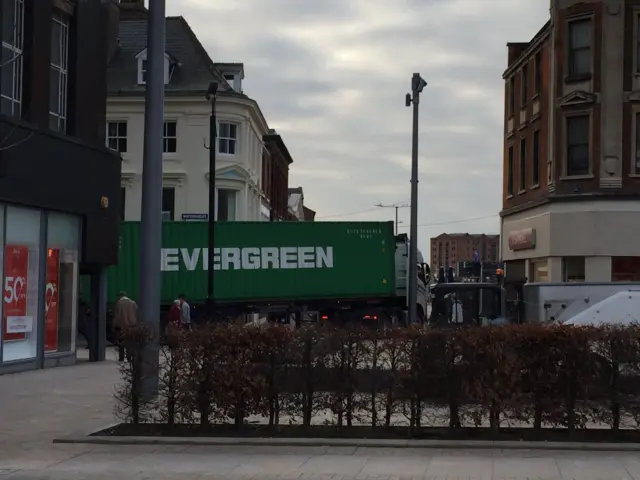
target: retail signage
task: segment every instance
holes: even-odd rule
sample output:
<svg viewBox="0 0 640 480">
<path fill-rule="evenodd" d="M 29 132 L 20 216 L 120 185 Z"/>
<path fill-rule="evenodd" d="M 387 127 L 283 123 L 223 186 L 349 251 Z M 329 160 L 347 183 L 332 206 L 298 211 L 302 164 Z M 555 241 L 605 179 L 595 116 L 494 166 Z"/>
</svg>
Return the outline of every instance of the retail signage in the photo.
<svg viewBox="0 0 640 480">
<path fill-rule="evenodd" d="M 29 256 L 29 250 L 27 246 L 13 245 L 6 245 L 5 249 L 4 268 L 5 275 L 4 286 L 4 307 L 3 312 L 4 334 L 4 341 L 25 340 L 27 330 L 18 331 L 9 329 L 10 323 L 14 328 L 21 322 L 20 317 L 26 317 L 27 313 L 27 291 Z"/>
<path fill-rule="evenodd" d="M 535 248 L 536 244 L 536 229 L 531 228 L 524 229 L 513 231 L 509 234 L 508 241 L 509 249 L 513 251 L 526 250 Z"/>
<path fill-rule="evenodd" d="M 29 316 L 7 316 L 6 328 L 7 332 L 11 334 L 22 334 L 30 332 L 33 330 L 33 317 Z"/>
<path fill-rule="evenodd" d="M 180 218 L 184 221 L 204 221 L 208 220 L 208 214 L 206 213 L 183 213 Z"/>
<path fill-rule="evenodd" d="M 58 249 L 48 249 L 47 256 L 46 272 L 45 309 L 45 352 L 50 353 L 58 350 L 59 305 L 60 250 Z"/>
</svg>

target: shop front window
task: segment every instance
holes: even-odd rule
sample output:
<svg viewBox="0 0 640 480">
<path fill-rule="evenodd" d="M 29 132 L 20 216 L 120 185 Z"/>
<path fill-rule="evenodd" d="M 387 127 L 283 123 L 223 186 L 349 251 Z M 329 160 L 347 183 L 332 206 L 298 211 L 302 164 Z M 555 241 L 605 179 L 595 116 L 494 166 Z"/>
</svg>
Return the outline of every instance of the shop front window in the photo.
<svg viewBox="0 0 640 480">
<path fill-rule="evenodd" d="M 49 213 L 47 223 L 47 252 L 45 306 L 45 354 L 69 352 L 75 351 L 75 342 L 77 327 L 78 279 L 78 269 L 80 238 L 80 222 L 77 216 L 55 213 Z"/>
<path fill-rule="evenodd" d="M 33 359 L 37 357 L 39 278 L 40 231 L 41 212 L 34 210 L 12 207 L 7 207 L 6 212 L 4 253 L 3 258 L 3 273 L 4 297 L 2 317 L 2 331 L 3 337 L 2 360 L 4 362 Z"/>
</svg>

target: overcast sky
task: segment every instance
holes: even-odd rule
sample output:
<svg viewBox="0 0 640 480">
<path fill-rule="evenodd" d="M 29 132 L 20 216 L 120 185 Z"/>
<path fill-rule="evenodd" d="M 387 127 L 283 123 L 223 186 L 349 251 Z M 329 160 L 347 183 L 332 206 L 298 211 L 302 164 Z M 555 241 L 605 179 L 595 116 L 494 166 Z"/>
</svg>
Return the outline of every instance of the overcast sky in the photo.
<svg viewBox="0 0 640 480">
<path fill-rule="evenodd" d="M 502 73 L 506 66 L 507 41 L 529 41 L 548 18 L 549 1 L 533 0 L 167 0 L 167 15 L 183 15 L 215 62 L 243 62 L 245 69 L 244 92 L 258 102 L 271 128 L 278 130 L 294 159 L 290 174 L 290 186 L 303 186 L 306 206 L 317 211 L 317 220 L 392 220 L 393 209 L 377 209 L 373 205 L 406 202 L 410 199 L 411 109 L 403 105 L 413 71 L 421 73 L 429 84 L 421 97 L 420 120 L 419 247 L 428 254 L 429 238 L 444 232 L 499 233 L 498 213 L 501 206 L 501 181 L 503 89 Z M 407 232 L 409 223 L 409 209 L 400 209 L 400 217 Z"/>
</svg>

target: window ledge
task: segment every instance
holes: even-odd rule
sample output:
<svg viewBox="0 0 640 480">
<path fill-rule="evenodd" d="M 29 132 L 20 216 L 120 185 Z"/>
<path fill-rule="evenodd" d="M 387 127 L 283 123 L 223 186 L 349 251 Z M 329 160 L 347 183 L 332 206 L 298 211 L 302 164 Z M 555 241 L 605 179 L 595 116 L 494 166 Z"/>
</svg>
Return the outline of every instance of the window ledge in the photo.
<svg viewBox="0 0 640 480">
<path fill-rule="evenodd" d="M 538 100 L 540 97 L 540 93 L 538 92 L 539 93 L 534 93 L 534 95 L 532 97 L 532 101 Z"/>
<path fill-rule="evenodd" d="M 519 124 L 517 128 L 518 128 L 518 131 L 521 131 L 527 128 L 529 124 L 530 123 L 526 121 L 524 122 Z"/>
<path fill-rule="evenodd" d="M 534 114 L 530 117 L 529 122 L 530 124 L 533 123 L 541 117 L 540 113 L 535 113 L 537 114 Z"/>
<path fill-rule="evenodd" d="M 531 185 L 529 188 L 529 190 L 533 190 L 538 189 L 540 188 L 540 184 L 538 182 L 537 184 Z"/>
<path fill-rule="evenodd" d="M 629 176 L 631 178 L 640 178 L 640 173 L 630 173 Z"/>
<path fill-rule="evenodd" d="M 514 195 L 513 194 L 509 194 L 506 196 L 506 200 L 508 200 L 513 199 Z"/>
<path fill-rule="evenodd" d="M 527 191 L 526 189 L 521 189 L 518 191 L 518 195 L 522 195 L 528 192 Z"/>
<path fill-rule="evenodd" d="M 591 179 L 595 178 L 595 175 L 591 174 L 584 174 L 582 175 L 564 175 L 560 176 L 559 180 L 576 180 Z"/>
<path fill-rule="evenodd" d="M 593 74 L 591 73 L 587 73 L 589 74 L 575 75 L 569 75 L 564 78 L 565 83 L 578 83 L 588 81 L 592 79 L 593 78 Z"/>
</svg>

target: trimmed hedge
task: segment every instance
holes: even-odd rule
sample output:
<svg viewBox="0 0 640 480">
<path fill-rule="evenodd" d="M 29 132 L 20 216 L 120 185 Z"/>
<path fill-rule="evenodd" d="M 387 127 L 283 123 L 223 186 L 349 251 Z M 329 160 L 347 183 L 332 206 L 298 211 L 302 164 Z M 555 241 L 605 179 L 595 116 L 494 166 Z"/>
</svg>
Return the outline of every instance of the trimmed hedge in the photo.
<svg viewBox="0 0 640 480">
<path fill-rule="evenodd" d="M 140 354 L 151 337 L 143 327 L 134 327 L 122 336 L 130 356 L 121 365 L 123 380 L 117 391 L 117 413 L 128 423 L 200 424 L 204 429 L 221 422 L 242 426 L 248 421 L 267 423 L 271 426 L 296 424 L 306 426 L 323 422 L 342 427 L 365 425 L 382 428 L 397 425 L 403 418 L 410 431 L 429 426 L 489 426 L 493 431 L 510 423 L 539 430 L 545 427 L 565 427 L 571 432 L 595 424 L 616 430 L 640 427 L 640 327 L 614 328 L 526 325 L 462 329 L 434 329 L 422 328 L 375 331 L 367 329 L 311 326 L 293 330 L 286 326 L 202 326 L 186 332 L 169 332 L 169 345 L 161 350 L 159 397 L 150 403 L 141 397 L 141 379 L 146 370 Z"/>
</svg>

